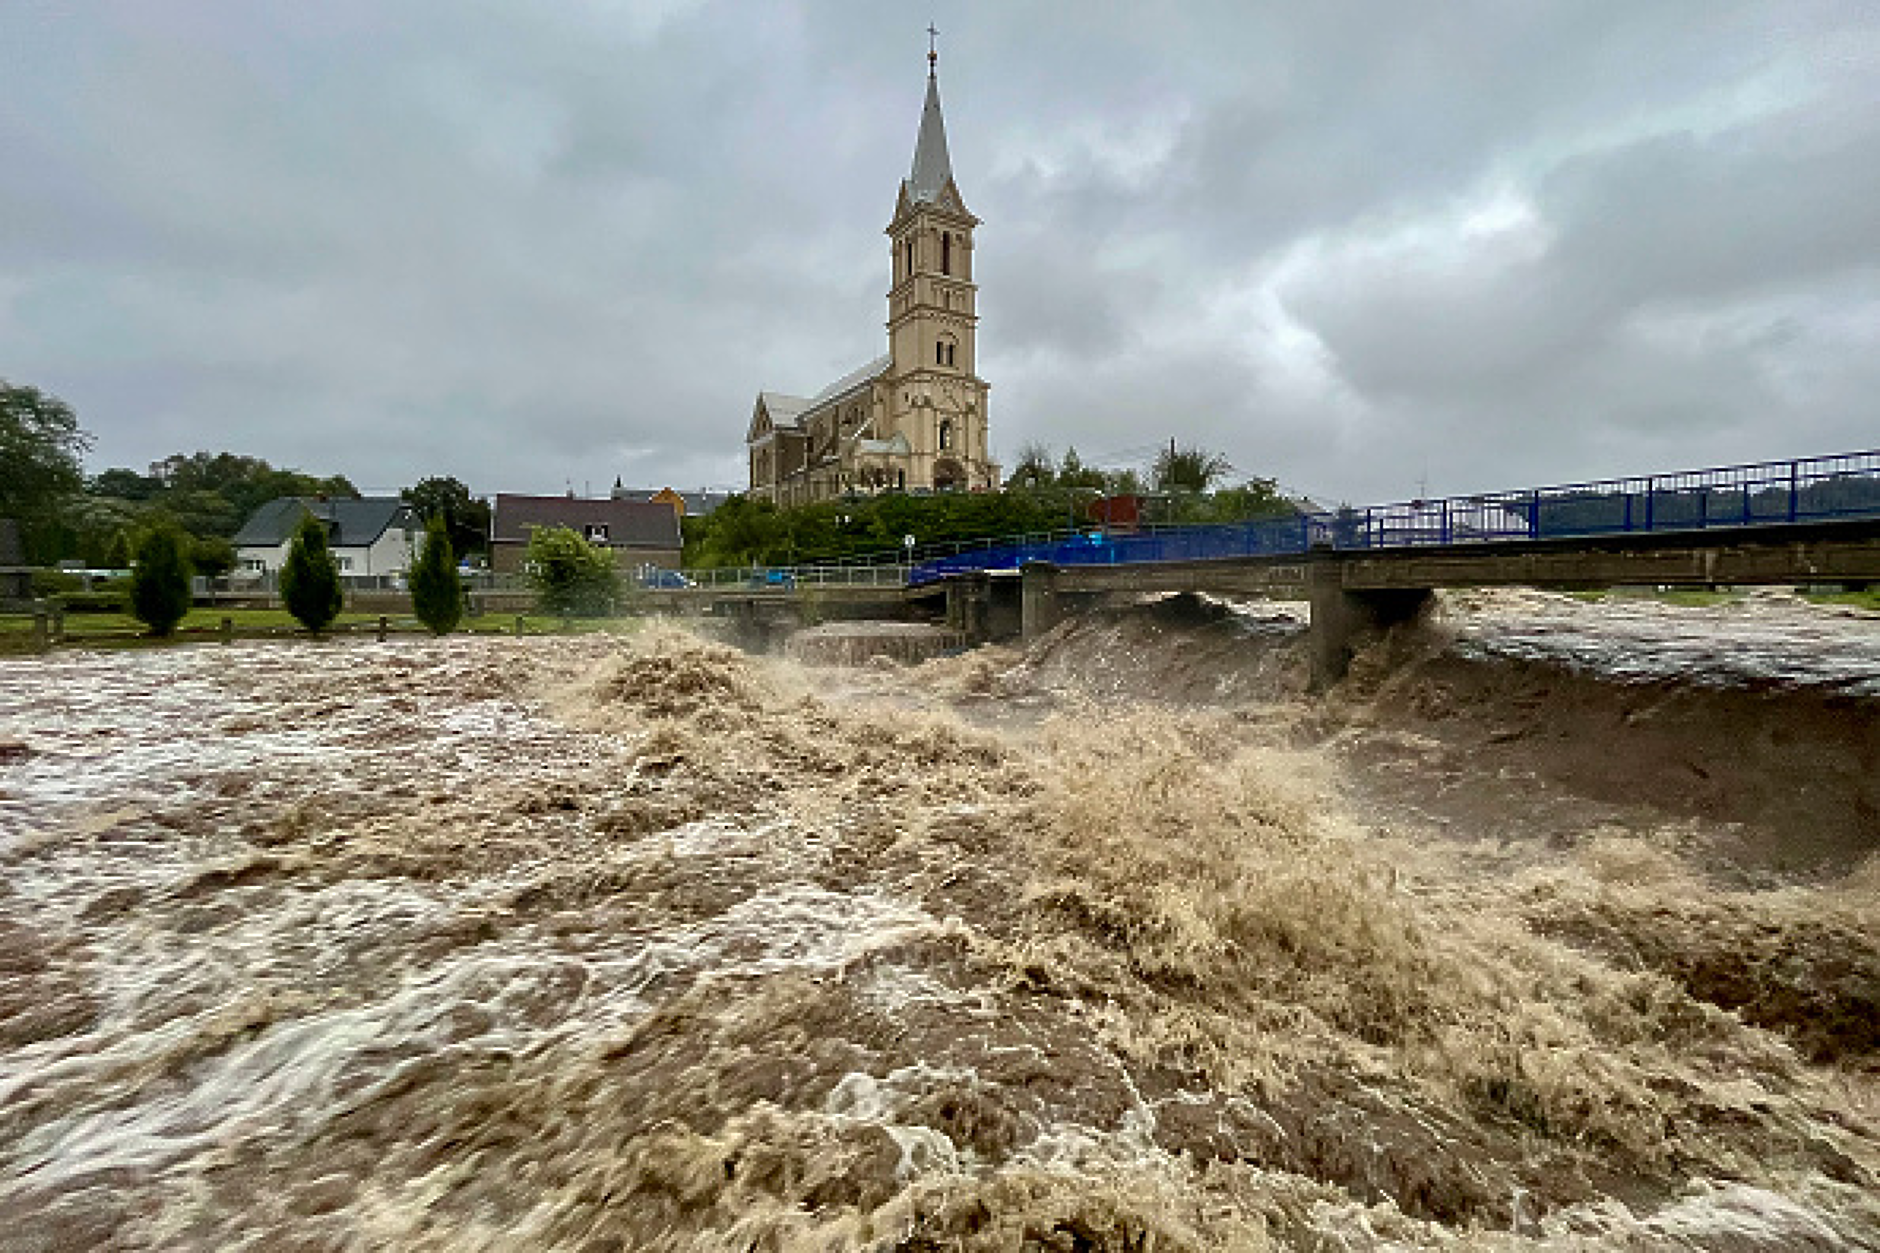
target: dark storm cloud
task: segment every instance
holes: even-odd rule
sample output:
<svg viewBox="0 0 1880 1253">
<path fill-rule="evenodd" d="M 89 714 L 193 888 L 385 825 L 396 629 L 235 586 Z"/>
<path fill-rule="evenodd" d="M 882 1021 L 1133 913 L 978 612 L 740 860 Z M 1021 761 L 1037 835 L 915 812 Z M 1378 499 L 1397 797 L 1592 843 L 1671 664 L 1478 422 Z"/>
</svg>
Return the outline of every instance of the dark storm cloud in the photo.
<svg viewBox="0 0 1880 1253">
<path fill-rule="evenodd" d="M 942 5 L 942 86 L 957 177 L 984 225 L 976 257 L 996 450 L 1038 439 L 1091 456 L 1145 457 L 1170 436 L 1220 449 L 1241 468 L 1344 499 L 1485 486 L 1870 445 L 1880 332 L 1880 21 L 1865 4 L 1612 3 L 1549 6 Z M 93 469 L 196 448 L 229 448 L 391 489 L 429 473 L 456 473 L 482 491 L 741 481 L 743 430 L 757 389 L 809 392 L 882 350 L 887 219 L 919 117 L 926 12 L 860 3 L 400 4 L 263 5 L 170 1 L 0 9 L 0 373 L 65 395 L 100 438 Z"/>
</svg>

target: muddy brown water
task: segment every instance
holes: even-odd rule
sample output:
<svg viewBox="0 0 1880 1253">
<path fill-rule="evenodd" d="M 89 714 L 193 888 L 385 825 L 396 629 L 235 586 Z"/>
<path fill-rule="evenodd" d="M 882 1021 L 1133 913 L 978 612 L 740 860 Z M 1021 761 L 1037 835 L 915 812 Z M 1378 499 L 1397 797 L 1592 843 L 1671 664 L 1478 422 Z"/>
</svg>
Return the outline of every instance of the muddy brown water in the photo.
<svg viewBox="0 0 1880 1253">
<path fill-rule="evenodd" d="M 0 661 L 0 1248 L 15 1249 L 1859 1249 L 1880 1247 L 1880 868 L 1874 861 L 1876 623 L 1782 601 L 1695 611 L 1505 594 L 1450 601 L 1437 628 L 1380 645 L 1330 700 L 1306 700 L 1297 610 L 1180 599 L 1081 619 L 1028 649 L 985 649 L 915 665 L 810 670 L 657 627 L 636 637 L 211 647 Z"/>
</svg>

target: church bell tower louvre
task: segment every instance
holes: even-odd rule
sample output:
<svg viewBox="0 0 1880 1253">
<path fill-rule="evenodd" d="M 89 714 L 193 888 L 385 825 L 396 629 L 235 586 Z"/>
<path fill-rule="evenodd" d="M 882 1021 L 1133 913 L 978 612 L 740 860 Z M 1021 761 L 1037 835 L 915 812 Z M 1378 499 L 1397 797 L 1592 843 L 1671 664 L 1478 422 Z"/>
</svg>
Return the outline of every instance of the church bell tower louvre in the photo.
<svg viewBox="0 0 1880 1253">
<path fill-rule="evenodd" d="M 855 493 L 996 490 L 1000 468 L 990 460 L 987 415 L 988 384 L 977 374 L 976 334 L 975 229 L 981 222 L 967 208 L 952 173 L 937 78 L 937 53 L 930 41 L 926 95 L 909 176 L 901 182 L 889 226 L 888 353 L 838 380 L 811 399 L 760 391 L 747 434 L 752 496 L 789 505 Z"/>
</svg>

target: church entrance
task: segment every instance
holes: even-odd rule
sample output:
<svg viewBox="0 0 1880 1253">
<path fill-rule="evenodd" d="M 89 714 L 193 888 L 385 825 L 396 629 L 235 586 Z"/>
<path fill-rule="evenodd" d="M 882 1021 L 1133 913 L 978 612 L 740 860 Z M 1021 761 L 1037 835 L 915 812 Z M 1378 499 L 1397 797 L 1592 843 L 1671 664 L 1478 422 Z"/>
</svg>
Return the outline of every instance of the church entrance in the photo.
<svg viewBox="0 0 1880 1253">
<path fill-rule="evenodd" d="M 962 490 L 965 486 L 965 471 L 961 464 L 953 458 L 942 458 L 936 461 L 934 471 L 934 490 L 939 491 L 953 491 Z"/>
</svg>

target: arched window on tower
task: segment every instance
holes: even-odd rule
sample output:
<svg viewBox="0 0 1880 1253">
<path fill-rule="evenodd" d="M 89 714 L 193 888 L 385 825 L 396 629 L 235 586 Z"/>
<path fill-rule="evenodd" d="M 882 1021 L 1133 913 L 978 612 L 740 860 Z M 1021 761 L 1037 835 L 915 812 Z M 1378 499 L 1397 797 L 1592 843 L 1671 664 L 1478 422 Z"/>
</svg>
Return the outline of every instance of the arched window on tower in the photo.
<svg viewBox="0 0 1880 1253">
<path fill-rule="evenodd" d="M 951 232 L 942 232 L 942 274 L 951 275 Z"/>
<path fill-rule="evenodd" d="M 909 237 L 905 242 L 904 248 L 905 258 L 905 264 L 904 277 L 912 277 L 915 269 L 915 243 L 913 238 Z"/>
<path fill-rule="evenodd" d="M 938 446 L 940 451 L 949 451 L 952 446 L 952 423 L 950 419 L 943 419 L 939 425 L 938 436 Z"/>
</svg>

